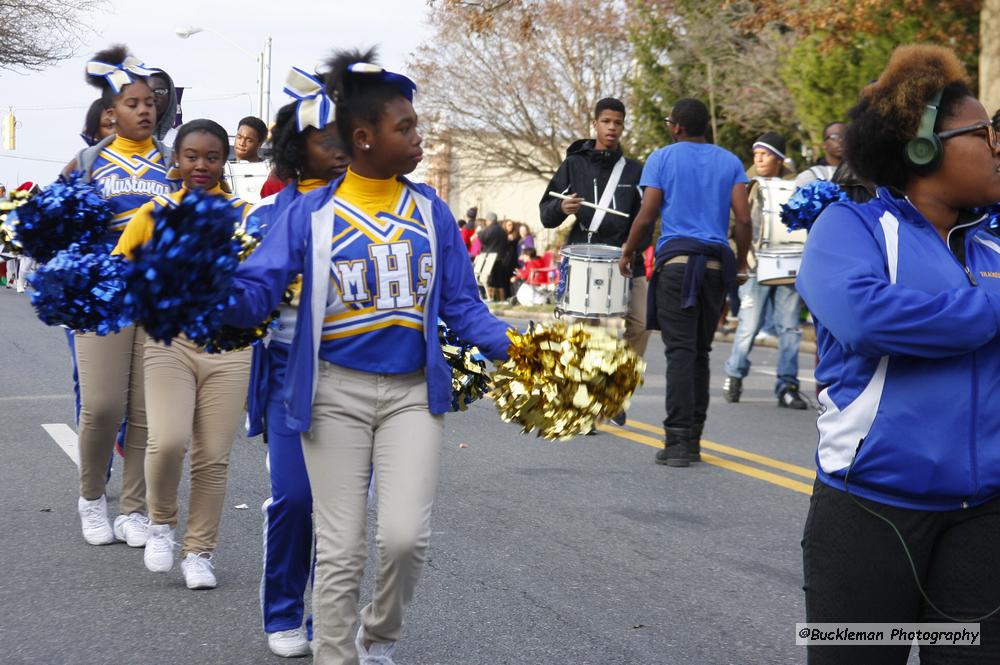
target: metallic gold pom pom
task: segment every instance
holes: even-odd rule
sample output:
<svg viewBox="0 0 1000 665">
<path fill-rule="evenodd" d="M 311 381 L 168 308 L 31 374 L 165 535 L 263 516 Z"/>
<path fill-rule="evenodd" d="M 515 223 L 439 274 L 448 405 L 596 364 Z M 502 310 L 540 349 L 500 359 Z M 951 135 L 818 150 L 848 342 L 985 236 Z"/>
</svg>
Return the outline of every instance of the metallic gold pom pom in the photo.
<svg viewBox="0 0 1000 665">
<path fill-rule="evenodd" d="M 509 360 L 498 367 L 493 377 L 494 385 L 492 395 L 502 420 L 522 424 L 524 433 L 536 430 L 542 438 L 563 440 L 589 432 L 598 421 L 609 418 L 626 409 L 631 396 L 642 383 L 645 363 L 628 345 L 602 329 L 558 322 L 534 327 L 523 333 L 510 331 Z"/>
</svg>

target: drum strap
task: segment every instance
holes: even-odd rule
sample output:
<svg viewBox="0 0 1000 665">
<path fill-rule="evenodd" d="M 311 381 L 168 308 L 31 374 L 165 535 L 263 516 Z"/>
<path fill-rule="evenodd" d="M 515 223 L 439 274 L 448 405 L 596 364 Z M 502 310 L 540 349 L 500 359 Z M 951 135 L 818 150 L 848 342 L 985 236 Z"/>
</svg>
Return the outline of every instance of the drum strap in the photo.
<svg viewBox="0 0 1000 665">
<path fill-rule="evenodd" d="M 627 161 L 623 155 L 615 164 L 612 170 L 599 202 L 594 201 L 601 208 L 609 208 L 616 189 Z M 588 243 L 592 236 L 596 233 L 601 225 L 606 214 L 605 210 L 599 209 L 595 211 L 588 229 Z"/>
</svg>

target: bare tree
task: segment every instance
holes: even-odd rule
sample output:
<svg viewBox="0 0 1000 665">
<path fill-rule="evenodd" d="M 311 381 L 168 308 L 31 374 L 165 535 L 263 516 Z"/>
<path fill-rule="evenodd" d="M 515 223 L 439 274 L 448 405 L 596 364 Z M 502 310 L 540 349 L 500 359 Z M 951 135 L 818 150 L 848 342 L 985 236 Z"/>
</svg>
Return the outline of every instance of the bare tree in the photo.
<svg viewBox="0 0 1000 665">
<path fill-rule="evenodd" d="M 450 137 L 453 147 L 475 155 L 484 164 L 503 167 L 512 172 L 549 177 L 558 166 L 570 141 L 590 135 L 593 103 L 605 96 L 624 96 L 632 57 L 626 32 L 627 10 L 619 0 L 495 0 L 475 3 L 455 1 L 431 6 L 431 23 L 436 29 L 432 40 L 418 50 L 413 65 L 420 84 L 420 111 L 431 116 L 431 126 Z"/>
<path fill-rule="evenodd" d="M 12 70 L 39 70 L 57 62 L 73 57 L 81 44 L 81 34 L 86 28 L 83 19 L 107 4 L 102 0 L 0 0 L 0 68 Z"/>
</svg>

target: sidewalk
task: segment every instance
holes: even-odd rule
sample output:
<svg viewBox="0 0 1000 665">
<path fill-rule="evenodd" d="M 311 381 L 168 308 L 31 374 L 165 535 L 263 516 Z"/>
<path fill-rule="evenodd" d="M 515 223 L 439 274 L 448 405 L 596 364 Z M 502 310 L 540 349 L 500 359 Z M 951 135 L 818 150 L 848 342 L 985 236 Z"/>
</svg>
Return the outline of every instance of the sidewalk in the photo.
<svg viewBox="0 0 1000 665">
<path fill-rule="evenodd" d="M 504 318 L 530 320 L 541 323 L 556 320 L 552 305 L 534 306 L 510 305 L 499 303 L 488 303 L 491 312 L 498 317 Z M 800 351 L 806 353 L 816 353 L 815 330 L 811 322 L 802 323 L 802 340 L 800 346 Z M 777 338 L 770 336 L 759 336 L 754 345 L 777 348 Z M 622 330 L 624 321 L 621 317 L 606 320 L 606 325 L 609 329 Z M 715 332 L 715 342 L 733 342 L 735 333 L 725 333 Z"/>
</svg>

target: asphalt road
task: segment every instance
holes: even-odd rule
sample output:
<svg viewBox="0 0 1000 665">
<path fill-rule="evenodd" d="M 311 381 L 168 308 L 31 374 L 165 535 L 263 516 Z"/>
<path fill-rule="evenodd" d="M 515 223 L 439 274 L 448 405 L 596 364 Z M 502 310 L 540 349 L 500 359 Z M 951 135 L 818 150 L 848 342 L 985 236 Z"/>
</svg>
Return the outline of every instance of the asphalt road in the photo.
<svg viewBox="0 0 1000 665">
<path fill-rule="evenodd" d="M 754 664 L 803 663 L 805 650 L 795 645 L 794 624 L 804 618 L 800 540 L 808 504 L 815 440 L 815 413 L 778 409 L 772 394 L 774 350 L 760 348 L 740 405 L 721 400 L 722 364 L 730 348 L 721 343 L 713 353 L 713 398 L 706 430 L 705 463 L 686 469 L 663 468 L 652 463 L 663 415 L 664 365 L 660 340 L 650 341 L 646 381 L 629 412 L 629 426 L 559 444 L 538 440 L 499 420 L 491 402 L 480 402 L 466 413 L 449 416 L 429 564 L 417 592 L 397 654 L 399 665 L 524 665 L 566 663 L 577 665 Z M 234 448 L 217 564 L 218 590 L 187 591 L 177 567 L 167 576 L 146 572 L 139 551 L 121 544 L 96 548 L 83 543 L 75 507 L 78 492 L 76 466 L 41 425 L 73 422 L 69 358 L 62 330 L 38 323 L 25 297 L 0 288 L 0 451 L 0 502 L 2 506 L 0 664 L 13 665 L 168 664 L 237 664 L 286 662 L 268 653 L 259 615 L 261 505 L 268 493 L 262 442 L 240 438 Z M 811 393 L 811 355 L 801 355 L 804 392 Z M 120 480 L 117 468 L 108 493 L 113 504 Z M 361 602 L 370 595 L 371 576 L 367 576 Z"/>
</svg>

